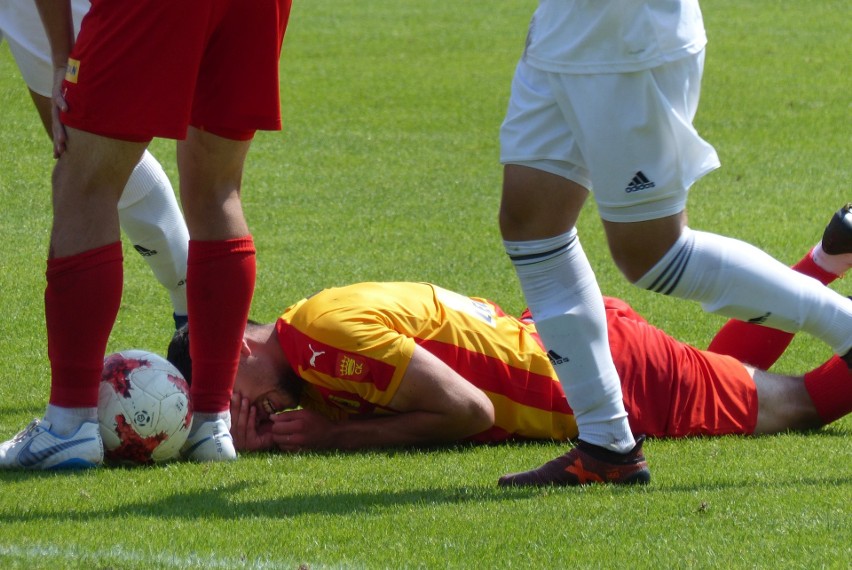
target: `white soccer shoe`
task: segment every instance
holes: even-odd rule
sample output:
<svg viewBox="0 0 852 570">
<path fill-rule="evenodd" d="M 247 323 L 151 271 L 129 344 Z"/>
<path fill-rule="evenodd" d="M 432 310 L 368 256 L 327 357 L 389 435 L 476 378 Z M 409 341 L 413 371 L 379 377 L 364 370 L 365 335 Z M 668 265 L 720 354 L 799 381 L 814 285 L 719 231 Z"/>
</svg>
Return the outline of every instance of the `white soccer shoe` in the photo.
<svg viewBox="0 0 852 570">
<path fill-rule="evenodd" d="M 69 436 L 61 436 L 51 431 L 51 423 L 42 419 L 34 419 L 27 427 L 10 440 L 0 444 L 0 468 L 9 469 L 49 470 L 68 469 L 82 469 L 100 466 L 103 462 L 104 453 L 99 424 L 95 421 L 85 421 L 75 433 Z"/>
<path fill-rule="evenodd" d="M 229 428 L 228 422 L 224 419 L 219 419 L 205 421 L 195 429 L 193 429 L 181 449 L 181 456 L 185 459 L 197 462 L 229 461 L 237 459 L 237 455 Z"/>
</svg>

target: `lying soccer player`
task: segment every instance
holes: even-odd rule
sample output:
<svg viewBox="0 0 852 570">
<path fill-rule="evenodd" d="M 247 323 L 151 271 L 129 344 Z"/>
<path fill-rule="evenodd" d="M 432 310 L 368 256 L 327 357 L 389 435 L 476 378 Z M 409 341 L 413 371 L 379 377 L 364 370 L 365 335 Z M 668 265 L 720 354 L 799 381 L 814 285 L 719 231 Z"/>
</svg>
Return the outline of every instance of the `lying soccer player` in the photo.
<svg viewBox="0 0 852 570">
<path fill-rule="evenodd" d="M 238 450 L 350 449 L 459 441 L 494 442 L 509 439 L 571 439 L 578 436 L 574 419 L 532 322 L 505 315 L 497 305 L 484 299 L 471 298 L 425 283 L 364 283 L 324 290 L 289 307 L 275 323 L 247 325 L 232 405 L 232 433 Z M 683 344 L 646 322 L 622 300 L 606 298 L 610 344 L 622 382 L 631 427 L 634 433 L 657 437 L 735 434 L 763 434 L 822 426 L 852 411 L 852 376 L 845 362 L 836 356 L 817 369 L 798 377 L 771 374 L 741 363 L 752 355 L 737 354 L 741 360 Z M 721 350 L 751 346 L 753 355 L 766 369 L 779 357 L 793 335 L 754 325 L 730 323 L 712 343 Z M 849 245 L 847 255 L 827 255 L 819 244 L 795 267 L 801 272 L 831 283 L 852 265 L 852 215 L 844 219 L 845 208 L 834 217 L 821 244 L 839 232 Z M 177 333 L 169 348 L 169 359 L 191 380 L 187 328 Z M 523 480 L 503 479 L 502 484 L 559 484 L 563 475 L 542 471 L 548 463 Z"/>
</svg>

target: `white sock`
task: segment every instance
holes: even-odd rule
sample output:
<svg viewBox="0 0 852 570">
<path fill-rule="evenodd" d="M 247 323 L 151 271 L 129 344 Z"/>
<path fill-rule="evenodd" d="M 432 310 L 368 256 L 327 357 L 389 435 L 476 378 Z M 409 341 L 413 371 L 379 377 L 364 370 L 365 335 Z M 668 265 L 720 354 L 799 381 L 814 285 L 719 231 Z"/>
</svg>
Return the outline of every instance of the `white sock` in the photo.
<svg viewBox="0 0 852 570">
<path fill-rule="evenodd" d="M 151 268 L 156 278 L 168 292 L 175 314 L 187 315 L 186 286 L 185 288 L 189 234 L 171 184 L 163 169 L 152 155 L 146 151 L 142 159 L 133 171 L 119 203 L 119 218 L 122 229 Z"/>
<path fill-rule="evenodd" d="M 822 248 L 822 240 L 813 249 L 811 253 L 814 263 L 826 271 L 842 277 L 846 271 L 852 268 L 852 253 L 840 254 L 832 255 L 826 254 Z"/>
<path fill-rule="evenodd" d="M 504 241 L 504 246 L 514 265 L 527 302 L 535 320 L 537 328 L 574 414 L 581 440 L 623 453 L 633 448 L 635 442 L 629 426 L 622 398 L 621 383 L 611 357 L 603 300 L 595 276 L 578 239 L 576 229 L 566 234 L 542 240 L 520 241 Z"/>
<path fill-rule="evenodd" d="M 48 404 L 44 419 L 51 423 L 51 431 L 61 436 L 68 436 L 74 434 L 85 421 L 97 421 L 97 407 L 70 408 L 57 406 L 52 404 Z"/>
<path fill-rule="evenodd" d="M 754 246 L 738 240 L 685 228 L 679 240 L 649 272 L 636 282 L 637 286 L 667 295 L 701 302 L 704 310 L 748 322 L 756 323 L 789 332 L 805 331 L 822 340 L 838 354 L 843 355 L 852 348 L 852 301 L 824 286 L 816 280 L 796 272 Z"/>
<path fill-rule="evenodd" d="M 190 429 L 190 436 L 194 435 L 197 430 L 205 423 L 209 421 L 215 421 L 219 419 L 224 419 L 229 430 L 231 426 L 231 416 L 230 411 L 226 411 L 222 412 L 214 413 L 193 412 L 193 418 L 192 425 Z"/>
</svg>

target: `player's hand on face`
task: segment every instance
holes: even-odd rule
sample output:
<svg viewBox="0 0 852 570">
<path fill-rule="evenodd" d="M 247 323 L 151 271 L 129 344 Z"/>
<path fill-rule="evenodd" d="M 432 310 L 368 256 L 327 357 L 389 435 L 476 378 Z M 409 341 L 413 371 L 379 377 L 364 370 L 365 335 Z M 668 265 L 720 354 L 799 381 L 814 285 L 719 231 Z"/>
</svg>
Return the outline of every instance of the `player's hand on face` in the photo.
<svg viewBox="0 0 852 570">
<path fill-rule="evenodd" d="M 66 72 L 66 67 L 55 68 L 54 75 L 54 84 L 52 94 L 52 103 L 51 107 L 52 123 L 51 127 L 54 145 L 54 158 L 58 158 L 66 151 L 67 135 L 65 128 L 60 119 L 60 113 L 69 110 L 62 91 L 62 85 Z"/>
<path fill-rule="evenodd" d="M 274 446 L 269 424 L 258 427 L 257 422 L 257 408 L 253 406 L 248 398 L 244 398 L 239 392 L 234 392 L 231 398 L 231 415 L 232 421 L 231 432 L 236 450 L 247 451 L 255 451 L 269 449 Z"/>
<path fill-rule="evenodd" d="M 281 412 L 270 417 L 272 424 L 271 431 L 274 445 L 283 451 L 296 451 L 304 449 L 325 449 L 333 446 L 333 430 L 336 424 L 315 411 L 304 409 Z"/>
</svg>

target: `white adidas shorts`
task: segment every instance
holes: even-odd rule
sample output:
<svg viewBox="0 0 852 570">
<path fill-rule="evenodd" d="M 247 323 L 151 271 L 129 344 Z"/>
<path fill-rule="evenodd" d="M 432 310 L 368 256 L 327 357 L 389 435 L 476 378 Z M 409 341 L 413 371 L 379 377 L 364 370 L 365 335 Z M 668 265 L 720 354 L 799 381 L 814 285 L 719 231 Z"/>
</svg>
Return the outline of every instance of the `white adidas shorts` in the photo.
<svg viewBox="0 0 852 570">
<path fill-rule="evenodd" d="M 44 96 L 51 96 L 53 85 L 53 69 L 49 43 L 34 0 L 0 0 L 0 41 L 5 39 L 27 85 L 33 91 Z M 80 23 L 84 14 L 89 10 L 90 0 L 72 0 L 72 10 L 75 27 L 75 33 L 79 31 Z"/>
<path fill-rule="evenodd" d="M 592 190 L 601 218 L 615 222 L 632 222 L 656 219 L 675 214 L 685 209 L 688 189 L 699 178 L 720 166 L 715 149 L 700 137 L 692 125 L 699 99 L 704 51 L 646 71 L 584 75 L 551 73 L 532 68 L 521 60 L 515 72 L 507 114 L 500 131 L 501 163 L 525 165 L 564 177 Z"/>
</svg>

